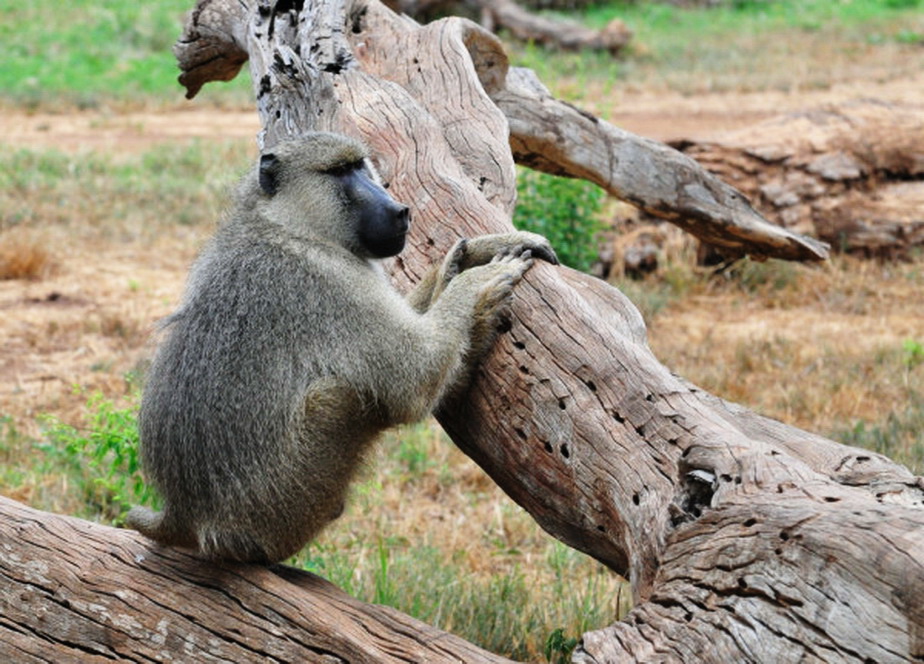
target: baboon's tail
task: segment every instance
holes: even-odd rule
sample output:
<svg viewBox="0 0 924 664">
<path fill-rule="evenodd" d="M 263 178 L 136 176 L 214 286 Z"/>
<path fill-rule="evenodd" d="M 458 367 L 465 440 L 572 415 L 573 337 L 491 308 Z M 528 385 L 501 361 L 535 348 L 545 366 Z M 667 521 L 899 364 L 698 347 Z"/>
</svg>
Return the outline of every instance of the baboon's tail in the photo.
<svg viewBox="0 0 924 664">
<path fill-rule="evenodd" d="M 145 536 L 162 544 L 197 549 L 198 545 L 195 535 L 184 529 L 178 528 L 165 517 L 165 512 L 156 512 L 146 507 L 136 506 L 131 509 L 126 516 L 126 524 L 141 533 Z"/>
</svg>

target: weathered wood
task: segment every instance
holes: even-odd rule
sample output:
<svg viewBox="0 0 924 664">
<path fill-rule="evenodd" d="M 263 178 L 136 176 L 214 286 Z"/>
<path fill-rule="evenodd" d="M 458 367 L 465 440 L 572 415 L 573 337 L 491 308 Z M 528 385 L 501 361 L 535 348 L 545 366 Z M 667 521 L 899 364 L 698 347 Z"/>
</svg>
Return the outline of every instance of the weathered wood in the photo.
<svg viewBox="0 0 924 664">
<path fill-rule="evenodd" d="M 0 496 L 0 661 L 12 663 L 30 662 L 177 661 L 212 662 L 434 662 L 509 662 L 386 607 L 362 604 L 315 575 L 280 566 L 272 568 L 206 562 L 177 549 L 153 547 L 138 534 L 72 518 L 46 514 Z"/>
<path fill-rule="evenodd" d="M 675 224 L 702 240 L 721 247 L 728 253 L 738 255 L 749 253 L 757 258 L 768 256 L 793 260 L 821 260 L 827 257 L 827 245 L 766 222 L 741 193 L 718 178 L 709 177 L 698 163 L 661 143 L 631 134 L 552 97 L 529 69 L 514 69 L 506 76 L 504 88 L 490 93 L 510 123 L 512 149 L 517 162 L 553 174 L 581 178 L 596 183 L 614 196 Z"/>
<path fill-rule="evenodd" d="M 721 134 L 707 140 L 678 142 L 676 146 L 726 181 L 747 194 L 761 213 L 782 227 L 819 238 L 841 250 L 877 256 L 903 256 L 924 244 L 924 109 L 885 103 L 867 99 L 798 113 L 790 113 L 747 128 Z"/>
<path fill-rule="evenodd" d="M 632 577 L 638 604 L 626 620 L 585 636 L 574 657 L 579 662 L 648 661 L 910 661 L 924 657 L 924 482 L 882 456 L 841 445 L 765 418 L 705 393 L 673 375 L 650 354 L 640 313 L 617 290 L 582 273 L 539 263 L 516 290 L 509 329 L 480 369 L 470 393 L 440 409 L 439 418 L 454 440 L 550 533 Z M 458 237 L 510 229 L 513 163 L 502 113 L 493 99 L 506 85 L 494 38 L 471 24 L 452 19 L 423 27 L 394 15 L 374 0 L 287 3 L 288 13 L 274 15 L 267 1 L 210 0 L 247 24 L 247 47 L 268 143 L 288 133 L 315 128 L 336 129 L 365 139 L 395 197 L 412 205 L 415 220 L 407 252 L 390 266 L 398 284 L 409 284 Z M 236 576 L 197 568 L 207 597 L 231 583 L 240 608 L 227 610 L 220 620 L 236 628 L 213 632 L 213 639 L 239 642 L 254 603 L 244 583 L 262 584 L 269 571 L 234 567 Z M 353 644 L 342 613 L 327 613 L 302 611 L 299 627 L 281 626 L 288 638 L 342 652 Z M 24 641 L 42 638 L 69 610 L 61 604 L 48 604 L 42 618 L 22 610 L 12 622 Z M 41 570 L 93 590 L 91 578 L 46 555 Z M 145 569 L 170 578 L 177 553 L 144 549 Z M 5 558 L 28 567 L 12 532 L 1 541 Z M 148 611 L 167 611 L 181 599 L 153 590 Z M 107 621 L 96 639 L 106 644 L 124 637 L 124 628 Z M 409 636 L 404 628 L 383 626 L 374 632 L 383 640 Z M 95 597 L 106 612 L 123 600 L 105 591 Z M 351 604 L 352 624 L 377 610 Z"/>
</svg>

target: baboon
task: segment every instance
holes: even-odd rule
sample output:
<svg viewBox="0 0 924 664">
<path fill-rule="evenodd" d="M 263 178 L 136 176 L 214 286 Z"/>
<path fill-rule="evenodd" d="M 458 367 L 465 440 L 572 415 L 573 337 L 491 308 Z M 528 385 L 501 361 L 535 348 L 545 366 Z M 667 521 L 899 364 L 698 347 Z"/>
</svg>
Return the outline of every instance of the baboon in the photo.
<svg viewBox="0 0 924 664">
<path fill-rule="evenodd" d="M 241 180 L 233 209 L 192 266 L 182 306 L 163 322 L 168 334 L 154 355 L 143 392 L 139 420 L 143 471 L 164 500 L 163 512 L 135 506 L 127 517 L 128 524 L 159 543 L 196 549 L 209 558 L 269 564 L 292 556 L 342 512 L 346 489 L 368 446 L 385 428 L 424 419 L 450 391 L 462 389 L 474 365 L 492 345 L 502 312 L 514 286 L 537 257 L 556 264 L 556 255 L 543 237 L 522 231 L 460 240 L 405 300 L 389 283 L 377 260 L 401 252 L 410 224 L 408 208 L 394 201 L 372 175 L 364 145 L 338 134 L 315 133 L 277 145 Z"/>
</svg>

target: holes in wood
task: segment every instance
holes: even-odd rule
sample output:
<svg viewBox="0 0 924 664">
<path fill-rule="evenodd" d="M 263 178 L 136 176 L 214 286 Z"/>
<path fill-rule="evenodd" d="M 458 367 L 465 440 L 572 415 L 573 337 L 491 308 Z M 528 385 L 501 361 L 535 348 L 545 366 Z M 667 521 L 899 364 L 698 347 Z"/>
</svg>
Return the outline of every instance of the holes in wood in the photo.
<svg viewBox="0 0 924 664">
<path fill-rule="evenodd" d="M 615 421 L 621 424 L 625 424 L 626 421 L 624 417 L 619 414 L 619 413 L 614 411 L 613 413 L 613 417 Z"/>
<path fill-rule="evenodd" d="M 597 391 L 597 387 L 593 381 L 587 380 L 589 381 L 585 381 L 585 384 L 591 392 L 595 393 Z"/>
<path fill-rule="evenodd" d="M 570 458 L 570 451 L 566 444 L 562 444 L 560 447 L 560 451 L 563 457 L 566 459 Z"/>
<path fill-rule="evenodd" d="M 516 427 L 514 430 L 517 436 L 522 440 L 527 440 L 527 435 L 523 429 L 522 428 Z"/>
<path fill-rule="evenodd" d="M 359 34 L 363 32 L 362 20 L 364 17 L 365 11 L 361 12 L 358 12 L 354 15 L 351 27 L 351 31 L 355 34 Z M 416 59 L 415 62 L 416 65 Z"/>
<path fill-rule="evenodd" d="M 633 504 L 637 506 L 640 505 L 640 497 L 638 492 L 637 492 L 633 494 L 632 499 Z"/>
<path fill-rule="evenodd" d="M 289 12 L 294 10 L 297 14 L 302 11 L 304 4 L 304 0 L 278 0 L 275 5 L 274 10 L 273 10 L 276 15 Z"/>
<path fill-rule="evenodd" d="M 597 525 L 596 527 L 597 531 L 601 533 L 605 533 L 606 531 L 605 527 L 602 525 Z"/>
<path fill-rule="evenodd" d="M 564 399 L 559 399 L 558 404 L 559 409 L 562 410 L 566 410 L 566 404 Z"/>
<path fill-rule="evenodd" d="M 744 522 L 744 526 L 749 528 L 750 527 L 754 526 L 757 522 L 757 520 L 753 518 L 750 518 Z"/>
<path fill-rule="evenodd" d="M 520 341 L 515 341 L 513 344 L 514 348 L 518 350 L 525 350 L 526 347 L 524 343 Z"/>
<path fill-rule="evenodd" d="M 824 496 L 824 501 L 830 503 L 840 502 L 841 499 L 837 497 L 830 496 L 826 496 L 825 498 Z"/>
<path fill-rule="evenodd" d="M 524 374 L 529 375 L 530 371 L 525 365 L 521 365 L 518 367 L 520 372 Z"/>
</svg>

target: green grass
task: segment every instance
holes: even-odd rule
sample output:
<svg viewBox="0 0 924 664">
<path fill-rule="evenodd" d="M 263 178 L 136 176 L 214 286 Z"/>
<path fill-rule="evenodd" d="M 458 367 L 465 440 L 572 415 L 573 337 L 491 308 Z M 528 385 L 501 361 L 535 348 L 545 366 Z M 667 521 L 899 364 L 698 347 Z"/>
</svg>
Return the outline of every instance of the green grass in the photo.
<svg viewBox="0 0 924 664">
<path fill-rule="evenodd" d="M 16 149 L 0 146 L 0 232 L 22 225 L 62 226 L 77 235 L 118 232 L 126 237 L 162 232 L 163 227 L 215 222 L 223 195 L 238 173 L 243 172 L 250 158 L 246 141 L 196 142 L 188 144 L 160 144 L 139 154 L 93 153 L 66 153 L 51 149 Z"/>
<path fill-rule="evenodd" d="M 924 397 L 915 394 L 907 407 L 897 412 L 892 412 L 881 422 L 858 421 L 850 429 L 840 429 L 832 432 L 832 438 L 845 444 L 872 450 L 885 455 L 905 465 L 916 475 L 924 475 Z"/>
<path fill-rule="evenodd" d="M 622 19 L 635 33 L 625 53 L 616 59 L 600 53 L 575 53 L 552 57 L 546 48 L 512 45 L 514 63 L 535 69 L 542 80 L 572 100 L 597 99 L 600 90 L 619 84 L 663 87 L 685 93 L 826 87 L 861 70 L 874 78 L 898 76 L 920 70 L 920 47 L 924 40 L 924 14 L 921 0 L 799 0 L 740 1 L 713 8 L 682 8 L 660 2 L 605 2 L 567 15 L 599 29 L 612 19 Z"/>
<path fill-rule="evenodd" d="M 4 46 L 3 66 L 0 70 L 0 102 L 29 107 L 67 107 L 94 108 L 109 104 L 180 103 L 185 91 L 176 80 L 179 73 L 171 48 L 181 32 L 184 13 L 192 8 L 194 0 L 158 0 L 150 2 L 127 2 L 123 0 L 38 0 L 31 2 L 0 0 L 0 41 Z M 242 75 L 229 85 L 210 85 L 202 93 L 203 99 L 218 103 L 250 103 L 249 83 L 245 68 Z"/>
<path fill-rule="evenodd" d="M 844 65 L 876 67 L 893 75 L 916 64 L 915 55 L 924 41 L 924 14 L 921 0 L 811 0 L 741 1 L 710 9 L 685 9 L 657 2 L 605 2 L 568 14 L 598 28 L 614 18 L 623 19 L 636 33 L 625 55 L 617 59 L 601 53 L 550 54 L 545 48 L 509 42 L 513 62 L 536 69 L 542 79 L 577 101 L 596 94 L 596 89 L 634 82 L 665 85 L 684 92 L 831 84 Z M 183 16 L 194 4 L 193 0 L 162 0 L 134 3 L 117 0 L 39 0 L 29 3 L 0 0 L 0 43 L 4 43 L 4 65 L 0 70 L 0 103 L 31 108 L 86 108 L 181 103 L 184 91 L 176 80 L 179 72 L 170 48 L 181 33 Z M 251 105 L 252 99 L 246 68 L 233 82 L 207 84 L 197 100 L 224 105 Z M 807 67 L 793 54 L 807 49 L 831 54 L 828 67 Z M 891 46 L 887 61 L 870 51 L 871 46 Z"/>
</svg>

